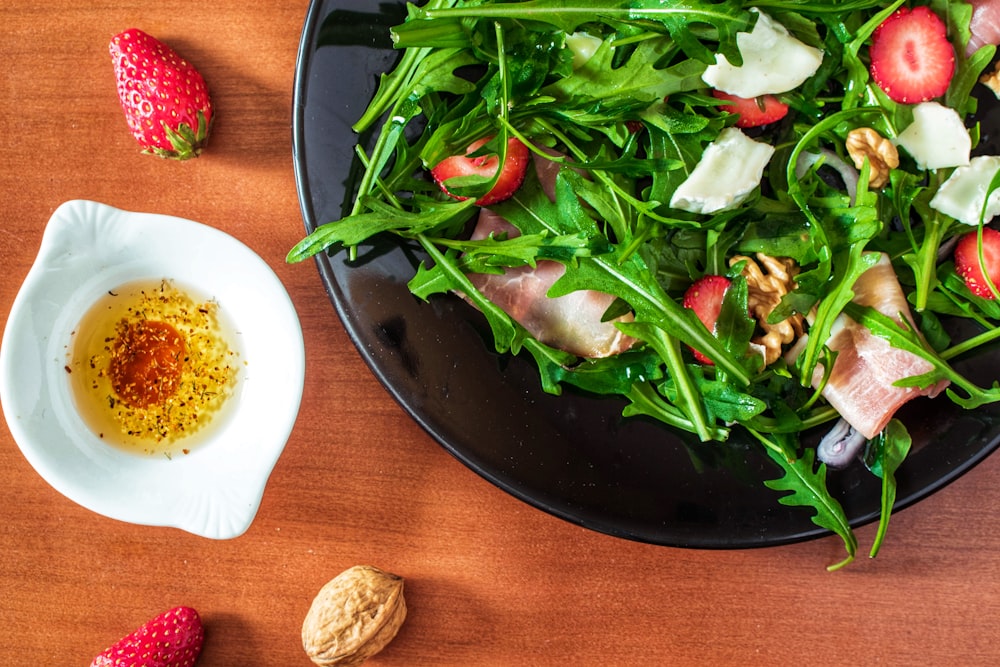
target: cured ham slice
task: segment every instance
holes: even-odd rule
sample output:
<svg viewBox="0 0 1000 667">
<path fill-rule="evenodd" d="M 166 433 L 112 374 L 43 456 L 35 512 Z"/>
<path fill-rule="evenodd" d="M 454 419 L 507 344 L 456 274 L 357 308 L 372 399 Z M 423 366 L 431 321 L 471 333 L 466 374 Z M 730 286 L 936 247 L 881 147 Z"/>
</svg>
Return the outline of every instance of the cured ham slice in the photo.
<svg viewBox="0 0 1000 667">
<path fill-rule="evenodd" d="M 620 353 L 632 347 L 634 339 L 624 335 L 614 324 L 618 321 L 631 321 L 633 316 L 627 315 L 608 321 L 601 320 L 615 299 L 612 295 L 590 290 L 583 290 L 557 297 L 548 297 L 547 293 L 552 286 L 565 272 L 565 266 L 556 261 L 540 260 L 534 268 L 528 266 L 507 268 L 502 274 L 471 274 L 469 279 L 480 291 L 540 341 L 555 348 L 586 358 L 600 358 Z M 491 233 L 498 235 L 505 233 L 511 238 L 520 232 L 503 218 L 488 209 L 483 208 L 472 236 L 474 240 L 486 238 Z"/>
<path fill-rule="evenodd" d="M 547 297 L 548 291 L 565 272 L 565 266 L 556 261 L 540 260 L 534 268 L 527 266 L 506 268 L 502 274 L 471 274 L 469 279 L 482 293 L 540 341 L 552 347 L 586 358 L 601 358 L 627 351 L 636 342 L 621 332 L 614 324 L 619 321 L 632 321 L 631 314 L 603 322 L 604 315 L 615 299 L 612 295 L 590 290 L 577 291 L 558 297 Z M 515 226 L 488 208 L 482 208 L 471 238 L 475 240 L 485 239 L 491 234 L 513 238 L 521 233 Z M 535 157 L 534 166 L 543 190 L 550 200 L 555 200 L 555 182 L 560 166 L 558 162 Z"/>
<path fill-rule="evenodd" d="M 872 334 L 868 329 L 842 314 L 836 320 L 827 345 L 837 353 L 831 374 L 821 393 L 853 428 L 870 440 L 881 432 L 902 405 L 919 396 L 936 396 L 949 382 L 943 381 L 925 389 L 893 386 L 896 381 L 929 372 L 934 368 L 929 362 L 909 352 L 893 347 L 885 340 Z M 870 307 L 900 323 L 900 312 L 912 323 L 908 305 L 888 257 L 884 254 L 879 262 L 860 277 L 854 286 L 854 302 Z M 819 386 L 825 370 L 818 365 L 813 376 L 813 386 Z"/>
<path fill-rule="evenodd" d="M 970 55 L 983 46 L 991 44 L 995 45 L 1000 44 L 1000 0 L 967 0 L 973 7 L 973 12 L 970 27 L 971 36 L 967 48 L 966 55 Z"/>
</svg>

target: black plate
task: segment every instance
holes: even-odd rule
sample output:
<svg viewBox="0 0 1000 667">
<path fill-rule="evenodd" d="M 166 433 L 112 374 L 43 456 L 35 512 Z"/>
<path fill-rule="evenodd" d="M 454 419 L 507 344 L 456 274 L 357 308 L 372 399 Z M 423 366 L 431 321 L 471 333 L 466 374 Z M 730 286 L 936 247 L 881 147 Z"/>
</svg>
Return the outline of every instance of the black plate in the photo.
<svg viewBox="0 0 1000 667">
<path fill-rule="evenodd" d="M 566 393 L 559 398 L 542 393 L 532 361 L 496 355 L 481 316 L 458 298 L 438 297 L 427 303 L 416 300 L 405 288 L 420 254 L 389 243 L 367 247 L 358 261 L 350 263 L 344 253 L 317 259 L 322 280 L 342 322 L 368 365 L 388 390 L 426 431 L 472 470 L 513 495 L 549 513 L 597 531 L 654 544 L 703 548 L 741 548 L 783 544 L 828 534 L 810 521 L 810 510 L 780 505 L 777 493 L 762 486 L 762 480 L 779 477 L 779 469 L 749 441 L 736 436 L 728 444 L 702 444 L 650 421 L 621 418 L 622 401 Z M 378 74 L 391 68 L 398 55 L 388 44 L 388 27 L 403 20 L 403 3 L 366 0 L 317 0 L 312 3 L 304 27 L 296 72 L 294 106 L 294 159 L 300 201 L 307 231 L 342 216 L 356 136 L 350 129 L 372 95 Z M 901 414 L 915 440 L 914 450 L 898 472 L 898 507 L 909 505 L 955 480 L 995 449 L 1000 433 L 1000 408 L 994 406 L 969 413 L 943 399 L 915 401 Z M 840 499 L 854 526 L 878 517 L 880 485 L 861 465 L 828 474 L 832 493 Z M 997 351 L 959 368 L 982 385 L 992 384 L 997 366 Z M 350 38 L 355 46 L 333 46 Z"/>
</svg>

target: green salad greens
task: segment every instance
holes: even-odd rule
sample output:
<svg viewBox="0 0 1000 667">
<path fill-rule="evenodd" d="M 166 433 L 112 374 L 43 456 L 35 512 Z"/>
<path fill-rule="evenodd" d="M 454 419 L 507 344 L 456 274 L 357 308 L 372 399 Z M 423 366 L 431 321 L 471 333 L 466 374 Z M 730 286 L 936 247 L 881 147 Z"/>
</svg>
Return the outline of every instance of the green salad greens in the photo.
<svg viewBox="0 0 1000 667">
<path fill-rule="evenodd" d="M 947 397 L 968 409 L 1000 400 L 1000 384 L 981 388 L 955 371 L 948 362 L 1000 337 L 1000 304 L 970 293 L 945 250 L 956 237 L 976 230 L 929 205 L 954 168 L 925 169 L 903 149 L 886 185 L 871 188 L 872 164 L 864 161 L 852 192 L 828 173 L 827 158 L 851 162 L 844 145 L 849 130 L 866 126 L 892 142 L 914 121 L 914 105 L 895 102 L 872 81 L 868 51 L 875 28 L 901 6 L 927 5 L 945 22 L 955 54 L 955 71 L 946 93 L 937 100 L 965 120 L 973 147 L 979 138 L 972 91 L 995 55 L 992 45 L 966 56 L 972 6 L 943 0 L 915 3 L 862 0 L 430 0 L 421 6 L 407 5 L 407 18 L 390 32 L 402 58 L 379 81 L 378 90 L 354 130 L 376 135 L 354 155 L 362 170 L 349 214 L 317 228 L 290 251 L 288 261 L 300 261 L 321 252 L 351 251 L 374 235 L 392 234 L 420 245 L 428 256 L 408 285 L 417 297 L 458 292 L 475 305 L 489 323 L 498 351 L 532 356 L 545 391 L 558 394 L 564 386 L 627 399 L 625 414 L 651 417 L 706 441 L 725 441 L 733 429 L 746 429 L 782 471 L 768 483 L 781 503 L 810 509 L 814 523 L 842 537 L 848 555 L 831 570 L 852 561 L 859 545 L 840 504 L 826 488 L 827 467 L 800 434 L 833 424 L 840 416 L 813 382 L 815 369 L 836 362 L 826 343 L 838 315 L 845 313 L 891 344 L 929 361 L 932 371 L 902 382 L 922 388 L 947 379 Z M 736 66 L 743 62 L 738 36 L 749 32 L 764 13 L 800 42 L 821 51 L 823 61 L 803 83 L 776 95 L 790 109 L 785 119 L 744 132 L 774 149 L 757 187 L 735 205 L 706 213 L 670 207 L 672 196 L 735 117 L 702 77 L 721 55 Z M 590 289 L 616 297 L 605 318 L 632 313 L 619 327 L 638 342 L 626 352 L 587 360 L 542 343 L 478 290 L 468 276 L 535 264 L 544 259 L 566 265 L 549 296 Z M 450 198 L 428 175 L 429 168 L 489 136 L 485 150 L 505 159 L 508 138 L 519 138 L 540 158 L 562 163 L 551 200 L 531 170 L 513 197 L 490 207 L 520 231 L 470 241 L 467 229 L 479 211 L 473 200 L 493 187 L 493 177 L 467 176 L 449 183 Z M 766 367 L 750 343 L 760 324 L 748 315 L 748 283 L 731 256 L 759 254 L 792 259 L 798 268 L 794 287 L 768 317 L 769 322 L 807 313 L 809 335 L 793 360 L 784 356 Z M 908 299 L 916 329 L 852 301 L 855 280 L 887 253 Z M 895 497 L 894 473 L 907 455 L 911 440 L 903 424 L 895 420 L 868 443 L 862 460 L 883 484 L 882 517 L 872 557 L 881 543 Z M 713 333 L 682 302 L 683 293 L 698 278 L 712 273 L 732 279 Z M 974 320 L 980 333 L 968 340 L 954 341 L 942 324 L 942 317 Z M 693 360 L 691 347 L 713 360 L 711 365 Z"/>
</svg>

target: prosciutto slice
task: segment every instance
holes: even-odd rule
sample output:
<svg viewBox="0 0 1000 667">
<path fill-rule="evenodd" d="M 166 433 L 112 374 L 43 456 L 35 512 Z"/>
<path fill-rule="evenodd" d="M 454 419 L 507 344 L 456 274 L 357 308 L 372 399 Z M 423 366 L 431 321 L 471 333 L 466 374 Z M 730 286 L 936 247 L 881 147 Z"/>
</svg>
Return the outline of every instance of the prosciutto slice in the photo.
<svg viewBox="0 0 1000 667">
<path fill-rule="evenodd" d="M 870 440 L 881 432 L 902 405 L 919 396 L 935 396 L 948 385 L 946 380 L 925 389 L 893 386 L 896 381 L 931 371 L 934 367 L 927 361 L 909 352 L 893 347 L 885 340 L 872 334 L 868 329 L 842 314 L 836 320 L 827 345 L 837 353 L 831 374 L 822 394 L 852 427 Z M 878 263 L 862 275 L 854 285 L 855 303 L 870 307 L 900 323 L 900 312 L 912 323 L 909 307 L 888 257 L 884 254 Z M 813 376 L 813 386 L 819 386 L 825 370 L 818 365 Z"/>
<path fill-rule="evenodd" d="M 604 314 L 616 299 L 612 295 L 590 290 L 583 290 L 557 297 L 548 297 L 547 293 L 552 286 L 565 272 L 565 266 L 558 262 L 540 259 L 534 268 L 528 266 L 507 268 L 502 274 L 471 274 L 469 279 L 480 291 L 540 341 L 555 348 L 586 358 L 598 358 L 618 354 L 630 348 L 635 340 L 623 334 L 616 326 L 615 322 L 633 320 L 630 314 L 609 321 L 602 321 Z M 472 237 L 473 241 L 485 238 L 491 233 L 498 235 L 505 233 L 512 238 L 520 232 L 503 218 L 488 209 L 482 209 Z"/>
<path fill-rule="evenodd" d="M 601 358 L 627 351 L 636 341 L 621 332 L 614 324 L 620 321 L 632 321 L 633 317 L 629 314 L 607 321 L 602 321 L 605 313 L 615 300 L 612 295 L 590 290 L 577 291 L 558 297 L 547 297 L 548 291 L 565 272 L 565 266 L 555 261 L 539 260 L 534 268 L 527 266 L 506 268 L 502 274 L 471 274 L 469 279 L 484 295 L 503 310 L 537 339 L 550 346 L 584 358 Z M 491 234 L 513 238 L 521 233 L 515 226 L 488 208 L 483 208 L 471 237 L 474 241 L 484 239 Z M 550 200 L 555 200 L 555 183 L 560 167 L 560 163 L 535 156 L 533 163 L 542 188 Z"/>
<path fill-rule="evenodd" d="M 967 0 L 974 7 L 970 26 L 971 36 L 967 48 L 966 55 L 970 55 L 983 46 L 991 44 L 995 45 L 1000 44 L 1000 0 Z"/>
</svg>

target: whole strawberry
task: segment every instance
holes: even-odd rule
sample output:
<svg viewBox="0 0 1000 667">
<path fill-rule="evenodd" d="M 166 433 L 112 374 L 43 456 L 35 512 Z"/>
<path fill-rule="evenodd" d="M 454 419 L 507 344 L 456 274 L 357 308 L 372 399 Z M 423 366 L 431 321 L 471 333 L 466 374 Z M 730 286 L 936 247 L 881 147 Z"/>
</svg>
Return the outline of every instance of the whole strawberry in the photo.
<svg viewBox="0 0 1000 667">
<path fill-rule="evenodd" d="M 109 45 L 117 80 L 117 91 L 131 132 L 146 152 L 173 159 L 183 160 L 198 156 L 208 139 L 213 119 L 213 109 L 204 79 L 191 63 L 183 59 L 170 47 L 144 32 L 133 28 L 114 36 Z"/>
<path fill-rule="evenodd" d="M 91 667 L 192 667 L 200 654 L 204 641 L 204 631 L 199 615 L 193 608 L 180 606 L 169 610 L 151 620 L 104 651 L 92 661 Z"/>
</svg>

